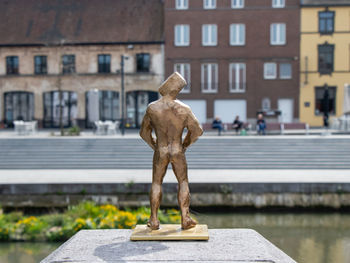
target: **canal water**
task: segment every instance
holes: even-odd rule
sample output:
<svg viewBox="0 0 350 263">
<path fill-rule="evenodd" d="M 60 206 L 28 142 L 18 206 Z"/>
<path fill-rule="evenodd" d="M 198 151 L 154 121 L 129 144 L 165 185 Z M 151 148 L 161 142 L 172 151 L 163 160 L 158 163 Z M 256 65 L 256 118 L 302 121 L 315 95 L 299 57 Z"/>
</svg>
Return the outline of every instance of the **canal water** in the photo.
<svg viewBox="0 0 350 263">
<path fill-rule="evenodd" d="M 350 214 L 339 214 L 335 213 L 327 214 L 282 213 L 284 214 L 272 213 L 228 213 L 224 214 L 218 213 L 195 213 L 200 223 L 208 224 L 209 228 L 253 228 L 293 258 L 300 263 L 350 263 Z M 48 255 L 60 245 L 59 243 L 34 243 L 25 242 L 21 243 L 0 243 L 0 263 L 36 263 Z"/>
</svg>

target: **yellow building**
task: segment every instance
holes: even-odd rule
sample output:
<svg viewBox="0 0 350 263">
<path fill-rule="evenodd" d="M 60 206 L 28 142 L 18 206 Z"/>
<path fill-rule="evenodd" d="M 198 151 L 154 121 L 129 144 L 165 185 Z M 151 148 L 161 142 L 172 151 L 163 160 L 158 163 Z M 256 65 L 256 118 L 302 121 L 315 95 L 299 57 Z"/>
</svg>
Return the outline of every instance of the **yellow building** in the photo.
<svg viewBox="0 0 350 263">
<path fill-rule="evenodd" d="M 323 117 L 325 112 L 329 111 L 329 118 L 342 116 L 344 112 L 343 108 L 344 98 L 344 87 L 350 83 L 350 0 L 301 0 L 301 29 L 300 82 L 300 121 L 307 123 L 311 126 L 315 127 L 323 125 Z M 328 96 L 324 94 L 326 89 L 328 89 Z"/>
</svg>

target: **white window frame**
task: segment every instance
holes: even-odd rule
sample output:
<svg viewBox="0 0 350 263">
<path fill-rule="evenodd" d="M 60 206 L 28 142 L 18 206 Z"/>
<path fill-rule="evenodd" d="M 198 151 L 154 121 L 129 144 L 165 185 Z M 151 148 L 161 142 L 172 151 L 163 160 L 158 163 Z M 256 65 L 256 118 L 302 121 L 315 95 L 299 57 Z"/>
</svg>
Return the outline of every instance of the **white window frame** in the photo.
<svg viewBox="0 0 350 263">
<path fill-rule="evenodd" d="M 233 46 L 244 46 L 245 44 L 246 35 L 245 24 L 231 24 L 230 27 L 230 45 Z M 240 42 L 239 40 L 240 32 L 241 28 L 243 31 L 243 42 Z M 235 27 L 235 35 L 233 35 L 233 33 Z M 237 41 L 234 41 L 235 40 Z"/>
<path fill-rule="evenodd" d="M 272 7 L 275 8 L 284 8 L 285 6 L 285 0 L 272 0 Z"/>
<path fill-rule="evenodd" d="M 286 63 L 280 63 L 279 66 L 279 78 L 282 79 L 292 79 L 293 72 L 292 65 L 293 64 L 289 63 L 285 62 Z M 290 67 L 290 75 L 288 76 L 284 76 L 280 75 L 283 73 L 282 72 L 281 68 L 283 64 L 288 64 Z"/>
<path fill-rule="evenodd" d="M 187 84 L 180 92 L 181 93 L 190 93 L 191 79 L 191 68 L 189 63 L 175 63 L 174 66 L 174 72 L 179 72 L 186 80 Z M 185 77 L 185 67 L 188 67 L 188 76 L 186 79 Z M 180 67 L 180 70 L 177 69 L 177 67 Z"/>
<path fill-rule="evenodd" d="M 190 44 L 190 26 L 185 24 L 178 24 L 180 25 L 175 25 L 174 30 L 174 45 L 177 46 L 189 46 Z M 188 42 L 185 42 L 185 28 L 188 28 Z M 177 30 L 180 30 L 180 39 L 177 39 Z"/>
<path fill-rule="evenodd" d="M 273 45 L 285 45 L 286 43 L 286 24 L 284 23 L 272 23 L 270 26 L 270 44 Z M 276 40 L 273 39 L 273 33 L 275 29 L 276 31 Z M 282 40 L 281 34 L 283 31 L 284 29 L 284 37 Z"/>
<path fill-rule="evenodd" d="M 264 64 L 264 79 L 276 79 L 277 77 L 277 63 L 269 62 L 265 63 Z M 268 73 L 268 66 L 273 66 L 274 68 L 274 75 L 270 75 L 266 74 Z"/>
<path fill-rule="evenodd" d="M 183 10 L 188 9 L 188 1 L 190 0 L 175 0 L 175 8 L 179 10 Z"/>
<path fill-rule="evenodd" d="M 216 63 L 203 63 L 201 66 L 201 89 L 202 93 L 217 93 L 218 91 L 219 82 L 218 77 L 218 64 Z M 211 80 L 212 74 L 208 74 L 208 78 L 205 82 L 204 77 L 204 68 L 206 65 L 211 69 L 209 70 L 208 68 L 208 72 L 212 70 L 212 67 L 216 68 L 215 73 L 215 77 L 217 81 L 218 82 L 212 82 Z M 204 91 L 203 87 L 205 83 L 214 83 L 214 88 L 212 84 L 211 87 L 211 89 L 205 90 Z M 215 85 L 216 84 L 218 85 Z"/>
<path fill-rule="evenodd" d="M 244 8 L 244 3 L 245 5 L 244 1 L 246 0 L 231 0 L 231 8 L 234 9 L 239 9 Z"/>
<path fill-rule="evenodd" d="M 244 63 L 230 63 L 229 66 L 229 91 L 232 93 L 244 93 L 246 90 L 246 64 Z M 239 71 L 241 66 L 243 66 L 244 72 L 243 80 L 241 81 L 240 80 L 240 76 Z M 235 73 L 234 71 L 235 77 L 235 83 L 233 83 L 233 78 L 232 74 L 233 72 L 233 68 L 235 68 Z M 244 89 L 240 89 L 240 82 L 243 85 Z"/>
<path fill-rule="evenodd" d="M 206 9 L 216 9 L 216 0 L 203 0 L 203 8 Z"/>
<path fill-rule="evenodd" d="M 203 24 L 202 27 L 202 45 L 205 46 L 216 46 L 217 44 L 217 37 L 218 33 L 217 26 L 216 24 Z M 208 42 L 205 42 L 205 30 L 208 30 Z M 215 39 L 212 39 L 213 35 Z"/>
</svg>

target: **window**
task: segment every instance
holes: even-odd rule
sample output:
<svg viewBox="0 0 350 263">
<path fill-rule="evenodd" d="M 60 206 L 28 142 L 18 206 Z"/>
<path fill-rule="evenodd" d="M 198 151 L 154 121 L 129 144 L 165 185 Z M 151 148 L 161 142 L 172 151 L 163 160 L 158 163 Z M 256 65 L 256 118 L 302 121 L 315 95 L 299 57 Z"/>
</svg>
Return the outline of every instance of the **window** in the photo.
<svg viewBox="0 0 350 263">
<path fill-rule="evenodd" d="M 276 63 L 264 63 L 264 79 L 276 79 L 277 75 L 277 67 Z"/>
<path fill-rule="evenodd" d="M 35 70 L 35 74 L 47 74 L 47 56 L 35 56 L 34 59 Z"/>
<path fill-rule="evenodd" d="M 280 79 L 291 79 L 292 77 L 292 67 L 290 63 L 283 63 L 279 64 L 279 75 Z"/>
<path fill-rule="evenodd" d="M 19 60 L 18 56 L 9 56 L 7 57 L 6 58 L 6 66 L 7 74 L 10 75 L 15 74 L 19 74 Z"/>
<path fill-rule="evenodd" d="M 334 115 L 336 112 L 336 87 L 328 87 L 328 96 L 325 92 L 325 87 L 316 87 L 315 92 L 315 115 L 320 115 L 328 111 L 328 113 Z"/>
<path fill-rule="evenodd" d="M 206 24 L 202 26 L 202 45 L 205 46 L 216 46 L 217 44 L 217 25 L 211 24 Z"/>
<path fill-rule="evenodd" d="M 265 111 L 269 111 L 271 108 L 271 102 L 269 98 L 263 98 L 262 101 L 262 110 Z"/>
<path fill-rule="evenodd" d="M 273 23 L 275 24 L 271 24 L 270 31 L 270 41 L 271 45 L 282 45 L 286 44 L 286 25 L 281 23 Z"/>
<path fill-rule="evenodd" d="M 272 7 L 275 8 L 281 8 L 285 7 L 285 0 L 272 0 Z"/>
<path fill-rule="evenodd" d="M 98 73 L 110 73 L 111 63 L 111 57 L 110 55 L 102 54 L 103 55 L 98 55 Z"/>
<path fill-rule="evenodd" d="M 330 74 L 333 72 L 334 68 L 334 45 L 325 44 L 323 45 L 319 45 L 318 48 L 318 70 L 320 74 Z"/>
<path fill-rule="evenodd" d="M 205 63 L 207 64 L 202 64 L 201 69 L 201 82 L 202 92 L 207 93 L 216 93 L 218 90 L 218 65 L 213 63 Z"/>
<path fill-rule="evenodd" d="M 63 55 L 62 58 L 62 73 L 64 74 L 68 74 L 75 73 L 75 55 Z"/>
<path fill-rule="evenodd" d="M 203 5 L 204 9 L 215 9 L 216 7 L 216 0 L 203 0 Z"/>
<path fill-rule="evenodd" d="M 176 25 L 175 28 L 175 46 L 189 46 L 190 42 L 190 29 L 189 25 Z"/>
<path fill-rule="evenodd" d="M 229 86 L 230 92 L 245 92 L 246 82 L 246 65 L 243 63 L 231 63 L 229 67 L 229 74 L 230 82 Z"/>
<path fill-rule="evenodd" d="M 325 11 L 323 12 L 319 12 L 319 32 L 322 34 L 330 34 L 334 32 L 334 12 L 329 11 Z"/>
<path fill-rule="evenodd" d="M 245 25 L 243 24 L 231 24 L 230 27 L 230 45 L 235 46 L 245 45 Z"/>
<path fill-rule="evenodd" d="M 181 91 L 181 93 L 189 93 L 190 91 L 191 78 L 190 77 L 190 64 L 186 63 L 178 63 L 174 65 L 174 71 L 178 72 L 179 73 L 183 76 L 187 83 L 187 84 Z"/>
<path fill-rule="evenodd" d="M 148 53 L 139 53 L 141 54 L 136 54 L 137 66 L 137 72 L 149 72 L 150 70 L 150 54 Z"/>
<path fill-rule="evenodd" d="M 176 4 L 176 9 L 188 9 L 188 0 L 175 0 Z"/>
<path fill-rule="evenodd" d="M 231 7 L 235 9 L 239 8 L 243 8 L 244 6 L 244 0 L 231 0 Z"/>
</svg>

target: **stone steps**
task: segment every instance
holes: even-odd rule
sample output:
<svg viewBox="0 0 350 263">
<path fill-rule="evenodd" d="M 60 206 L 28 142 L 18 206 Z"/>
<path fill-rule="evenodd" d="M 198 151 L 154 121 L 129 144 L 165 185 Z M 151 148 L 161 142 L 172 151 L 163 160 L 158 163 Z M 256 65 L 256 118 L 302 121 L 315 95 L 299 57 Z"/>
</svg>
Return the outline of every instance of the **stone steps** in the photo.
<svg viewBox="0 0 350 263">
<path fill-rule="evenodd" d="M 206 138 L 198 141 L 187 153 L 188 164 L 191 169 L 350 169 L 350 139 L 328 139 L 324 138 L 316 139 L 268 139 L 230 139 Z M 150 169 L 152 165 L 152 152 L 146 144 L 140 139 L 101 139 L 97 138 L 89 139 L 28 139 L 22 138 L 20 139 L 0 139 L 0 169 L 134 169 Z"/>
</svg>

